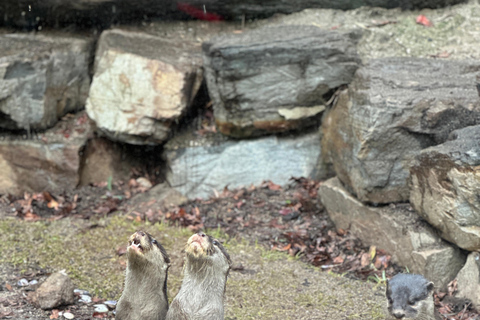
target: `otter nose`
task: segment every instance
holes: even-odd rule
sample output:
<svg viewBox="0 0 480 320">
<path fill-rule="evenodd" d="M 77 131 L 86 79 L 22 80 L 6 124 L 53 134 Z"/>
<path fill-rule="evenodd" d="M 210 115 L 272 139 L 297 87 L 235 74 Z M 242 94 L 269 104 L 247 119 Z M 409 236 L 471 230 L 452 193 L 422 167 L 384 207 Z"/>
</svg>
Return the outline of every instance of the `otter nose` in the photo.
<svg viewBox="0 0 480 320">
<path fill-rule="evenodd" d="M 403 311 L 397 311 L 393 312 L 394 317 L 398 319 L 401 319 L 405 317 L 405 315 Z"/>
</svg>

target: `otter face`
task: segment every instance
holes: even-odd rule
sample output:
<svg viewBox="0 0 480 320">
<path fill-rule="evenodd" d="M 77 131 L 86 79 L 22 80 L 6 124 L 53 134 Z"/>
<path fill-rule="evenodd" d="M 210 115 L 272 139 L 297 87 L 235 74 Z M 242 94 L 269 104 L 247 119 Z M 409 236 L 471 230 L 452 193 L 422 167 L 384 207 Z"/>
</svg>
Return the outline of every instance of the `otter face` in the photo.
<svg viewBox="0 0 480 320">
<path fill-rule="evenodd" d="M 427 304 L 433 304 L 432 293 L 435 285 L 420 275 L 410 274 L 398 274 L 387 282 L 387 288 L 386 292 L 388 313 L 396 319 L 424 319 L 426 312 L 433 312 L 433 310 L 428 311 Z"/>
<path fill-rule="evenodd" d="M 170 260 L 165 250 L 161 244 L 149 234 L 143 231 L 138 231 L 131 235 L 128 242 L 127 253 L 128 260 L 131 262 L 160 262 L 163 264 L 169 264 Z"/>
<path fill-rule="evenodd" d="M 231 264 L 231 260 L 225 248 L 221 245 L 219 241 L 210 236 L 209 236 L 202 232 L 198 232 L 190 237 L 187 242 L 185 250 L 188 258 L 196 260 L 209 260 L 216 264 L 225 265 L 229 269 Z"/>
</svg>

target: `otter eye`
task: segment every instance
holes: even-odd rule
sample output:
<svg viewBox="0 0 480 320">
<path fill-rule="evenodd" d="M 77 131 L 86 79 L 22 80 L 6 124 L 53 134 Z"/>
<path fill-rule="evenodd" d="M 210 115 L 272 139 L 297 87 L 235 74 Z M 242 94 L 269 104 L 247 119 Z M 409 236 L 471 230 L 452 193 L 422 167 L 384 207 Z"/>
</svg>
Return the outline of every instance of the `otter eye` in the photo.
<svg viewBox="0 0 480 320">
<path fill-rule="evenodd" d="M 413 305 L 415 304 L 415 301 L 411 300 L 410 301 L 409 299 L 408 304 L 412 306 Z"/>
<path fill-rule="evenodd" d="M 157 239 L 153 239 L 151 242 L 152 244 L 157 245 L 158 244 L 156 240 Z"/>
<path fill-rule="evenodd" d="M 212 244 L 213 242 L 213 245 L 218 246 L 219 244 L 220 243 L 216 240 L 213 240 Z"/>
</svg>

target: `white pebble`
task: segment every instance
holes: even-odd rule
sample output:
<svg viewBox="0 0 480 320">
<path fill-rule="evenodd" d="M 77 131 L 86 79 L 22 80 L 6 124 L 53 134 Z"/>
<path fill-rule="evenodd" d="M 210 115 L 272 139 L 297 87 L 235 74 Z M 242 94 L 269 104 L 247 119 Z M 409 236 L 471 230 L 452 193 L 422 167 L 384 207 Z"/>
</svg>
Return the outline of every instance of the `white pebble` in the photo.
<svg viewBox="0 0 480 320">
<path fill-rule="evenodd" d="M 78 301 L 86 303 L 91 303 L 92 301 L 91 297 L 87 295 L 80 295 L 80 300 Z"/>
<path fill-rule="evenodd" d="M 64 318 L 69 319 L 74 319 L 74 315 L 71 313 L 67 312 L 66 311 L 63 315 Z"/>
<path fill-rule="evenodd" d="M 109 311 L 108 307 L 104 304 L 97 304 L 93 306 L 95 307 L 94 311 L 100 313 L 107 313 Z"/>
</svg>

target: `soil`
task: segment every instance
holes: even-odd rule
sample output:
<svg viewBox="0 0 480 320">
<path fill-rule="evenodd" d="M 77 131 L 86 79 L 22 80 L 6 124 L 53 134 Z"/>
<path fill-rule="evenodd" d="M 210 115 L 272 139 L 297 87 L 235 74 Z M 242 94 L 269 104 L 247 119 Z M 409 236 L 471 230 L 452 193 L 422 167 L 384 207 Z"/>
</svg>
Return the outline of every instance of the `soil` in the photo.
<svg viewBox="0 0 480 320">
<path fill-rule="evenodd" d="M 288 255 L 294 259 L 295 267 L 291 267 L 289 262 L 285 262 L 285 268 L 305 269 L 310 264 L 322 270 L 342 274 L 345 279 L 370 280 L 374 284 L 382 284 L 385 278 L 402 271 L 401 267 L 391 264 L 389 253 L 365 247 L 345 230 L 336 230 L 317 197 L 319 182 L 301 178 L 293 178 L 290 187 L 283 188 L 270 182 L 265 182 L 261 186 L 231 190 L 226 189 L 211 199 L 190 201 L 181 206 L 158 207 L 154 201 L 145 204 L 141 211 L 133 210 L 133 204 L 129 200 L 134 194 L 147 191 L 134 180 L 111 186 L 104 185 L 83 187 L 70 194 L 54 195 L 47 193 L 27 194 L 22 198 L 4 196 L 0 202 L 0 220 L 10 219 L 23 220 L 22 224 L 31 224 L 37 222 L 59 222 L 56 229 L 70 228 L 69 232 L 83 233 L 105 227 L 99 218 L 114 217 L 105 224 L 123 224 L 117 222 L 120 217 L 131 222 L 131 227 L 160 225 L 164 228 L 181 227 L 181 240 L 170 239 L 177 248 L 176 252 L 182 252 L 179 243 L 184 243 L 185 235 L 202 229 L 228 239 L 228 250 L 236 252 L 238 257 L 244 255 L 245 249 L 239 249 L 241 243 L 247 243 L 251 251 L 260 250 L 260 255 L 274 260 L 269 267 L 264 259 L 255 268 L 255 263 L 246 266 L 248 259 L 233 264 L 234 281 L 242 281 L 241 277 L 275 272 L 264 268 L 279 268 Z M 36 288 L 16 286 L 21 278 L 41 282 L 54 270 L 31 263 L 32 259 L 27 263 L 16 265 L 0 261 L 0 318 L 11 319 L 49 319 L 62 318 L 60 313 L 69 311 L 74 314 L 76 319 L 106 318 L 114 316 L 112 312 L 107 314 L 95 313 L 93 305 L 113 298 L 111 294 L 93 294 L 94 302 L 87 304 L 78 301 L 73 305 L 59 308 L 57 313 L 42 310 L 31 303 L 28 294 Z M 444 304 L 437 298 L 438 307 L 446 313 L 457 309 L 458 319 L 474 319 L 477 315 L 468 304 L 458 305 Z M 181 253 L 176 256 L 174 269 L 181 270 Z M 241 295 L 241 290 L 234 290 L 230 296 Z M 172 237 L 167 229 L 163 229 L 164 237 Z M 122 244 L 117 240 L 118 245 L 117 254 L 121 254 Z M 181 277 L 172 277 L 177 287 Z M 239 314 L 235 300 L 231 308 Z M 316 319 L 304 314 L 304 319 Z M 169 289 L 171 299 L 175 292 Z M 120 265 L 126 261 L 119 257 Z M 119 270 L 113 271 L 122 277 Z M 267 318 L 276 319 L 275 315 Z M 113 292 L 118 296 L 118 290 Z"/>
</svg>

